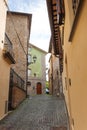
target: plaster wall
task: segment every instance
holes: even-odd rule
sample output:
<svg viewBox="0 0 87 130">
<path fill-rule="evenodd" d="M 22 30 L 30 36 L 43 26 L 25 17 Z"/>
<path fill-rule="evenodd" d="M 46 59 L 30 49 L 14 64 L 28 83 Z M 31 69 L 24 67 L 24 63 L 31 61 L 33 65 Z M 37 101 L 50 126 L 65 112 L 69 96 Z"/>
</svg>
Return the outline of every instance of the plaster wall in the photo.
<svg viewBox="0 0 87 130">
<path fill-rule="evenodd" d="M 26 87 L 27 73 L 27 57 L 28 47 L 28 43 L 30 31 L 29 29 L 30 25 L 30 21 L 31 15 L 28 14 L 26 15 L 27 14 L 8 12 L 7 16 L 6 31 L 7 34 L 11 41 L 13 45 L 13 49 L 15 57 L 16 63 L 16 64 L 11 66 L 14 70 L 25 82 L 25 86 L 24 87 L 26 91 Z"/>
<path fill-rule="evenodd" d="M 10 67 L 10 63 L 6 61 L 8 60 L 6 59 L 4 59 L 3 56 L 4 39 L 5 32 L 6 18 L 6 12 L 7 10 L 5 2 L 2 0 L 0 2 L 0 119 L 5 115 L 8 110 L 7 109 L 8 96 L 9 88 L 9 81 Z"/>
<path fill-rule="evenodd" d="M 84 1 L 79 15 L 76 27 L 74 31 L 74 33 L 73 38 L 71 42 L 69 42 L 69 37 L 71 29 L 70 15 L 69 4 L 71 4 L 67 1 L 65 1 L 65 8 L 66 12 L 65 23 L 64 40 L 64 66 L 63 79 L 63 83 L 64 89 L 63 89 L 65 96 L 67 106 L 70 119 L 71 127 L 72 130 L 86 130 L 87 128 L 87 101 L 86 103 L 87 95 L 87 63 L 86 59 L 87 51 L 87 45 L 86 40 L 87 42 L 87 35 L 86 37 L 87 31 L 86 27 L 87 19 L 87 1 Z M 66 78 L 66 82 L 65 80 Z"/>
</svg>

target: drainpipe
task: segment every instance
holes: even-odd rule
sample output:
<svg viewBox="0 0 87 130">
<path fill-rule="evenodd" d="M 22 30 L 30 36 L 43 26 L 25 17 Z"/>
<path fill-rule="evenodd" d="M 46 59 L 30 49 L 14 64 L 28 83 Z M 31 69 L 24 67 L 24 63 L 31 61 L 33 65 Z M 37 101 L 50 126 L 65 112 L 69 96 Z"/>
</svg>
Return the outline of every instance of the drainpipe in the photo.
<svg viewBox="0 0 87 130">
<path fill-rule="evenodd" d="M 52 85 L 52 95 L 53 93 L 53 54 L 52 57 L 51 62 L 52 68 L 52 72 L 51 79 L 52 83 L 51 81 Z"/>
<path fill-rule="evenodd" d="M 26 98 L 27 96 L 27 88 L 28 76 L 28 46 L 29 44 L 27 39 L 27 48 L 26 61 Z"/>
</svg>

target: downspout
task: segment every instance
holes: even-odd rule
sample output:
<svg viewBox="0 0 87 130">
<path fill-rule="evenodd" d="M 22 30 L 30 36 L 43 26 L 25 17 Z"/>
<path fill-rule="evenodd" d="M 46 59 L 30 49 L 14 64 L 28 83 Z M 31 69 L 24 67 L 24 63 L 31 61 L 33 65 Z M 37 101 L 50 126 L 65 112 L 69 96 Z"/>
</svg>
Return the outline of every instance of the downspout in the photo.
<svg viewBox="0 0 87 130">
<path fill-rule="evenodd" d="M 52 74 L 51 76 L 52 80 L 51 78 L 52 83 L 51 81 L 52 85 L 52 96 L 53 94 L 53 53 L 52 56 L 51 62 L 52 68 Z"/>
</svg>

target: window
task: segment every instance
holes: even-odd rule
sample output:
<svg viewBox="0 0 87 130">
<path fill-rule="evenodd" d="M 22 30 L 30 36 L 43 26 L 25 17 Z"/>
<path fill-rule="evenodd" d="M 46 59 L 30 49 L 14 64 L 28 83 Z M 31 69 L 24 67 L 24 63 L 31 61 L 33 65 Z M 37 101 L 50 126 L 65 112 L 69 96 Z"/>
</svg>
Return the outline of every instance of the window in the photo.
<svg viewBox="0 0 87 130">
<path fill-rule="evenodd" d="M 31 54 L 28 54 L 28 63 L 31 63 L 32 61 L 32 59 Z"/>
<path fill-rule="evenodd" d="M 83 0 L 71 0 L 71 7 L 73 15 L 74 16 L 71 22 L 72 23 L 71 26 L 71 30 L 69 38 L 70 43 L 71 42 L 73 38 L 74 34 L 77 24 L 79 18 L 79 14 L 80 14 L 83 2 Z M 72 14 L 71 15 L 72 17 Z"/>
<path fill-rule="evenodd" d="M 28 50 L 29 54 L 31 52 L 32 48 L 31 44 L 30 46 L 29 44 Z"/>
<path fill-rule="evenodd" d="M 36 73 L 34 73 L 34 77 L 36 77 Z"/>
<path fill-rule="evenodd" d="M 77 10 L 81 0 L 72 0 L 72 6 L 74 15 L 76 15 Z"/>
<path fill-rule="evenodd" d="M 28 69 L 28 76 L 31 76 L 31 69 Z"/>
</svg>

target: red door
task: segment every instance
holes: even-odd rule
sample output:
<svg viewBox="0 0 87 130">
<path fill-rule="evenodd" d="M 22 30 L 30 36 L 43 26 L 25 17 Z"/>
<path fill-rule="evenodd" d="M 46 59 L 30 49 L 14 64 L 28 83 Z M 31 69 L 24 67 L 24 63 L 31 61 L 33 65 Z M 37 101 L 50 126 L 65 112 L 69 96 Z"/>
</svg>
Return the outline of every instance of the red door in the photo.
<svg viewBox="0 0 87 130">
<path fill-rule="evenodd" d="M 41 83 L 37 83 L 37 94 L 42 94 L 42 87 Z"/>
</svg>

